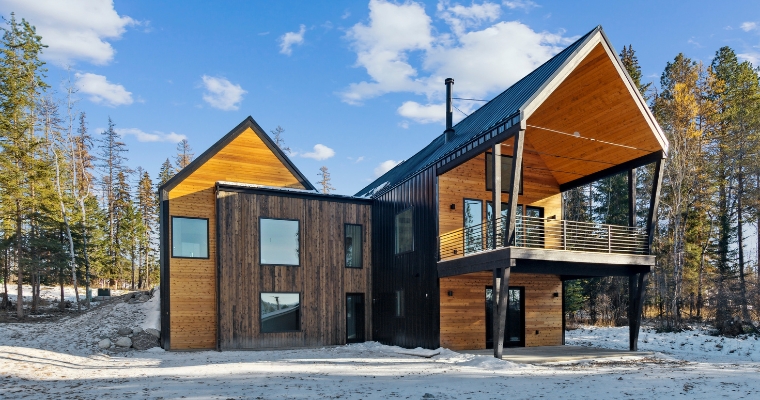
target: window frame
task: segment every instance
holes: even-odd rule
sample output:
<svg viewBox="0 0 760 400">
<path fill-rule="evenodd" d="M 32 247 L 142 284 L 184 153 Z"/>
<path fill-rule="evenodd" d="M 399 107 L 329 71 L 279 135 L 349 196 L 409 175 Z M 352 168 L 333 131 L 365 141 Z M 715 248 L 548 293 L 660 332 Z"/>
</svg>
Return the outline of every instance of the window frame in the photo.
<svg viewBox="0 0 760 400">
<path fill-rule="evenodd" d="M 489 167 L 488 158 L 493 156 L 493 152 L 486 152 L 484 158 L 485 162 L 484 187 L 487 192 L 491 192 L 494 188 L 488 189 L 489 181 L 488 177 L 489 171 Z M 521 174 L 520 177 L 520 185 L 518 195 L 523 195 L 524 189 L 524 162 L 520 169 Z M 503 166 L 504 158 L 508 159 L 511 165 L 513 156 L 501 154 Z M 502 186 L 509 181 L 504 180 L 505 176 L 502 176 Z M 505 193 L 510 194 L 510 190 L 502 190 L 501 193 Z"/>
<path fill-rule="evenodd" d="M 302 235 L 300 221 L 299 219 L 278 218 L 259 216 L 258 221 L 259 250 L 259 266 L 274 266 L 295 267 L 299 267 L 302 265 L 301 254 Z M 262 232 L 262 226 L 261 222 L 263 219 L 272 220 L 290 221 L 294 221 L 298 223 L 298 264 L 267 263 L 262 263 L 262 254 L 263 256 L 262 247 L 262 241 L 263 237 Z"/>
<path fill-rule="evenodd" d="M 302 292 L 295 292 L 263 291 L 259 291 L 259 305 L 258 309 L 259 313 L 259 334 L 273 334 L 286 333 L 303 332 L 303 315 L 302 311 L 304 309 L 300 307 L 303 303 L 303 296 Z M 263 331 L 262 315 L 261 310 L 261 296 L 264 294 L 298 294 L 299 302 L 299 313 L 298 324 L 299 328 L 296 330 L 287 330 L 271 332 L 267 332 Z"/>
<path fill-rule="evenodd" d="M 363 269 L 363 261 L 364 251 L 363 247 L 364 241 L 364 235 L 363 224 L 344 223 L 344 239 L 343 243 L 344 249 L 344 256 L 343 260 L 346 261 L 348 253 L 348 249 L 345 243 L 346 235 L 348 231 L 347 228 L 349 226 L 356 226 L 360 227 L 359 231 L 360 235 L 360 245 L 359 247 L 361 252 L 361 256 L 359 259 L 360 266 L 356 267 L 357 266 L 353 266 L 349 267 L 348 265 L 343 266 L 346 268 L 355 269 Z"/>
<path fill-rule="evenodd" d="M 172 215 L 170 219 L 171 231 L 171 244 L 170 246 L 171 258 L 186 259 L 210 259 L 210 254 L 211 250 L 210 243 L 210 229 L 209 218 L 199 217 L 179 216 Z M 201 220 L 205 220 L 206 224 L 206 257 L 198 257 L 178 256 L 174 254 L 174 242 L 175 236 L 174 222 L 175 218 Z"/>
<path fill-rule="evenodd" d="M 413 218 L 414 216 L 414 206 L 410 206 L 405 208 L 398 212 L 394 216 L 394 255 L 399 255 L 414 252 L 415 248 L 414 222 Z M 398 233 L 397 220 L 398 216 L 407 211 L 411 211 L 411 240 L 411 247 L 408 251 L 399 252 L 398 245 Z"/>
</svg>

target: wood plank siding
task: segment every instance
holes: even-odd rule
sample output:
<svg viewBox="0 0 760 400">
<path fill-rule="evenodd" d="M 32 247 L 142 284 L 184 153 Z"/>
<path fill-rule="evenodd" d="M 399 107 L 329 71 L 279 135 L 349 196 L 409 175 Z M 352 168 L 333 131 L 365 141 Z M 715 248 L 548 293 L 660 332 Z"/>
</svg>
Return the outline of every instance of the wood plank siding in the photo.
<svg viewBox="0 0 760 400">
<path fill-rule="evenodd" d="M 361 293 L 365 294 L 365 329 L 367 340 L 371 340 L 372 291 L 371 278 L 371 201 L 345 201 L 328 196 L 315 196 L 305 197 L 289 193 L 275 194 L 229 191 L 220 187 L 217 203 L 219 222 L 219 313 L 220 349 L 253 349 L 335 345 L 346 344 L 346 293 Z M 259 217 L 298 220 L 300 232 L 300 266 L 284 266 L 260 265 L 259 228 Z M 260 292 L 296 292 L 301 294 L 301 330 L 297 332 L 260 333 Z M 363 229 L 362 242 L 363 268 L 345 268 L 344 225 L 348 224 L 362 224 Z"/>
<path fill-rule="evenodd" d="M 191 173 L 168 192 L 168 209 L 164 211 L 170 216 L 205 218 L 209 219 L 209 259 L 172 258 L 169 248 L 165 253 L 169 261 L 168 289 L 170 349 L 212 349 L 216 347 L 216 232 L 216 220 L 214 187 L 217 181 L 226 181 L 304 189 L 299 180 L 272 152 L 257 134 L 248 128 Z M 164 233 L 170 238 L 164 242 L 171 248 L 171 223 L 167 223 Z"/>
<path fill-rule="evenodd" d="M 492 285 L 492 272 L 486 271 L 445 278 L 440 278 L 440 346 L 456 350 L 486 349 L 486 329 L 485 288 Z M 525 287 L 525 347 L 562 345 L 562 297 L 553 297 L 554 293 L 562 294 L 562 283 L 557 275 L 511 273 L 509 287 L 520 286 Z M 454 296 L 447 296 L 450 290 Z"/>
</svg>

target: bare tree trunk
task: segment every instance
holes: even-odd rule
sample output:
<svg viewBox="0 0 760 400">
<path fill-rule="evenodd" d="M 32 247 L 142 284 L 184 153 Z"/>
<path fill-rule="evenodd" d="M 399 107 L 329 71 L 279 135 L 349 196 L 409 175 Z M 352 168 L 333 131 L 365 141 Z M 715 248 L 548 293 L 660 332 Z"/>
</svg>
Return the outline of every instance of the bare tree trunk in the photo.
<svg viewBox="0 0 760 400">
<path fill-rule="evenodd" d="M 738 178 L 737 209 L 737 212 L 738 255 L 740 282 L 741 308 L 743 320 L 747 323 L 751 324 L 752 322 L 749 315 L 746 290 L 745 267 L 744 242 L 743 239 L 743 204 L 742 199 L 744 195 L 743 178 L 743 174 L 740 170 Z"/>
<path fill-rule="evenodd" d="M 22 219 L 20 199 L 16 199 L 16 255 L 17 277 L 17 304 L 16 302 L 17 317 L 20 319 L 24 318 L 23 301 L 23 270 L 21 261 L 22 247 L 21 233 L 22 227 Z"/>
</svg>

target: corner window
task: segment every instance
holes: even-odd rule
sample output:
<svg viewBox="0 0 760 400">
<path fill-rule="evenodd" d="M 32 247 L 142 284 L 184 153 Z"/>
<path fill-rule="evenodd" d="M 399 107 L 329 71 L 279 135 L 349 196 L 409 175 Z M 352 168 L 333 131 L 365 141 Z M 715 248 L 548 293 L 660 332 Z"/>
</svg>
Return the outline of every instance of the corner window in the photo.
<svg viewBox="0 0 760 400">
<path fill-rule="evenodd" d="M 395 292 L 395 296 L 394 313 L 395 317 L 403 317 L 404 315 L 404 291 L 402 290 L 396 290 Z"/>
<path fill-rule="evenodd" d="M 299 220 L 272 219 L 260 218 L 260 265 L 283 265 L 296 266 L 300 265 L 300 257 Z"/>
<path fill-rule="evenodd" d="M 208 219 L 202 218 L 180 217 L 172 217 L 172 257 L 177 258 L 201 258 L 205 259 L 209 258 L 208 251 Z"/>
<path fill-rule="evenodd" d="M 300 293 L 291 293 L 274 292 L 270 293 L 260 293 L 260 311 L 261 333 L 285 332 L 300 331 Z"/>
<path fill-rule="evenodd" d="M 502 192 L 509 193 L 511 189 L 510 186 L 510 178 L 512 174 L 512 161 L 513 157 L 504 155 L 502 155 L 501 164 L 501 174 L 502 178 L 501 182 Z M 486 190 L 489 191 L 493 190 L 492 186 L 493 176 L 492 170 L 493 170 L 493 153 L 486 153 Z M 522 179 L 524 168 L 521 168 L 521 174 L 519 194 L 523 194 L 523 187 L 524 179 Z"/>
<path fill-rule="evenodd" d="M 344 237 L 346 268 L 362 268 L 362 225 L 352 224 L 345 224 L 345 239 Z"/>
<path fill-rule="evenodd" d="M 413 209 L 409 208 L 397 214 L 395 218 L 395 254 L 398 254 L 412 251 L 414 246 L 412 213 Z"/>
</svg>

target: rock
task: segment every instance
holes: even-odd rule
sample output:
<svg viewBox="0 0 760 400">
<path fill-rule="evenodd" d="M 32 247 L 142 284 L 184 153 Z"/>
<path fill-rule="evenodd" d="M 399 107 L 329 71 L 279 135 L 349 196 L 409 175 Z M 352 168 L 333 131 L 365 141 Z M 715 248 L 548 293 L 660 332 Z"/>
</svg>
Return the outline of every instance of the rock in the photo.
<svg viewBox="0 0 760 400">
<path fill-rule="evenodd" d="M 128 327 L 121 327 L 123 328 L 119 328 L 117 332 L 119 336 L 124 336 L 128 335 L 132 333 L 132 329 Z"/>
<path fill-rule="evenodd" d="M 160 338 L 160 331 L 156 329 L 150 328 L 145 329 L 145 333 L 146 332 L 156 337 L 156 338 Z"/>
<path fill-rule="evenodd" d="M 102 349 L 107 349 L 111 347 L 111 343 L 112 344 L 110 340 L 106 338 L 107 339 L 104 339 L 99 342 L 98 343 L 98 347 Z"/>
<path fill-rule="evenodd" d="M 435 396 L 429 393 L 425 393 L 422 397 L 422 398 L 429 399 L 435 399 Z"/>
<path fill-rule="evenodd" d="M 132 341 L 130 338 L 126 337 L 119 337 L 115 343 L 116 346 L 121 347 L 131 347 L 132 345 Z"/>
<path fill-rule="evenodd" d="M 136 334 L 144 331 L 143 330 L 143 329 L 139 327 L 134 327 L 131 332 L 132 334 Z"/>
<path fill-rule="evenodd" d="M 145 332 L 140 332 L 132 336 L 132 347 L 138 350 L 146 350 L 155 347 L 159 346 L 158 338 L 149 333 Z"/>
<path fill-rule="evenodd" d="M 151 297 L 147 295 L 141 295 L 138 300 L 142 302 L 146 302 L 146 301 L 150 300 Z"/>
</svg>

